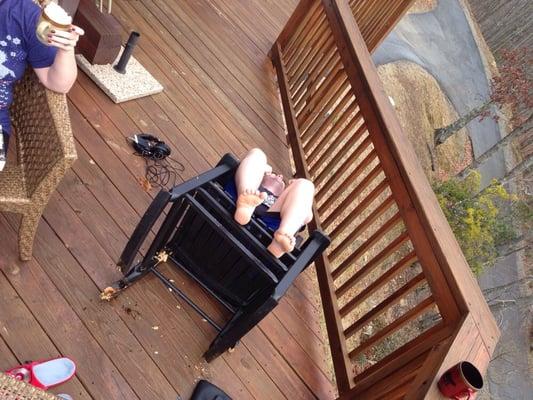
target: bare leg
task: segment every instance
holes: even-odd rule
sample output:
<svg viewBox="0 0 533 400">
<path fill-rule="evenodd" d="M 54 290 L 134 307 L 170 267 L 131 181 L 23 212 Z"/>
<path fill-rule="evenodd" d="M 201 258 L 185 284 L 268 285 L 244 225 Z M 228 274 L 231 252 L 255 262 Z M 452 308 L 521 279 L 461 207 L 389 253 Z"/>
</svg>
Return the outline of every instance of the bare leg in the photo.
<svg viewBox="0 0 533 400">
<path fill-rule="evenodd" d="M 306 224 L 312 220 L 312 207 L 314 195 L 314 186 L 311 181 L 304 179 L 296 179 L 289 185 L 269 210 L 270 211 L 276 211 L 280 212 L 281 218 L 280 226 L 274 234 L 274 239 L 267 249 L 278 258 L 294 248 L 294 236 L 301 226 Z"/>
<path fill-rule="evenodd" d="M 255 209 L 266 197 L 266 193 L 258 191 L 258 189 L 268 168 L 266 155 L 259 149 L 255 148 L 250 150 L 241 162 L 235 174 L 235 180 L 238 196 L 236 204 L 236 210 L 234 218 L 240 225 L 246 225 L 250 220 Z"/>
</svg>

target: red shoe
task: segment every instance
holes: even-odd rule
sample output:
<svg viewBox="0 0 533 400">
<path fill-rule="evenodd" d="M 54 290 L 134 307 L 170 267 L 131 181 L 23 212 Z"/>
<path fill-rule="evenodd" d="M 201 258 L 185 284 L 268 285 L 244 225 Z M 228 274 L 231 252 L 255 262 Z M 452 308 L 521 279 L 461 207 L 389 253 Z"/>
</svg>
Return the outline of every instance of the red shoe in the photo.
<svg viewBox="0 0 533 400">
<path fill-rule="evenodd" d="M 5 372 L 19 380 L 24 381 L 36 387 L 46 390 L 52 387 L 62 384 L 72 378 L 76 371 L 76 364 L 70 359 L 65 357 L 48 360 L 31 362 L 11 369 Z"/>
</svg>

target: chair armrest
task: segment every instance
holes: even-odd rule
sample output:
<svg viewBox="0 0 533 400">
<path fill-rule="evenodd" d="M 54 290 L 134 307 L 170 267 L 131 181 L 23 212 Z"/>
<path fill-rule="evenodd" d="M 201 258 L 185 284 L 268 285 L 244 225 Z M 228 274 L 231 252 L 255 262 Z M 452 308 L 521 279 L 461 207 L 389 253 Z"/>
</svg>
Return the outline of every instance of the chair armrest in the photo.
<svg viewBox="0 0 533 400">
<path fill-rule="evenodd" d="M 324 252 L 331 242 L 330 238 L 320 230 L 314 230 L 311 234 L 302 247 L 301 253 L 289 270 L 280 281 L 277 285 L 274 291 L 273 298 L 279 301 L 300 273 L 318 257 Z"/>
<path fill-rule="evenodd" d="M 178 185 L 171 189 L 172 199 L 173 201 L 192 190 L 196 189 L 209 182 L 220 178 L 235 171 L 240 163 L 232 154 L 228 153 L 221 158 L 216 167 L 184 182 L 182 184 Z"/>
<path fill-rule="evenodd" d="M 117 264 L 123 272 L 126 272 L 131 266 L 135 257 L 146 237 L 165 208 L 170 201 L 171 197 L 171 193 L 165 190 L 161 190 L 154 199 L 143 216 L 126 245 Z"/>
<path fill-rule="evenodd" d="M 66 97 L 64 94 L 59 94 L 46 89 L 40 82 L 32 70 L 28 70 L 23 78 L 16 86 L 14 92 L 14 100 L 11 110 L 12 121 L 17 140 L 18 160 L 24 173 L 29 198 L 39 189 L 44 192 L 51 192 L 68 167 L 73 163 L 76 158 L 74 139 L 72 133 Z M 45 196 L 50 193 L 40 193 Z"/>
</svg>

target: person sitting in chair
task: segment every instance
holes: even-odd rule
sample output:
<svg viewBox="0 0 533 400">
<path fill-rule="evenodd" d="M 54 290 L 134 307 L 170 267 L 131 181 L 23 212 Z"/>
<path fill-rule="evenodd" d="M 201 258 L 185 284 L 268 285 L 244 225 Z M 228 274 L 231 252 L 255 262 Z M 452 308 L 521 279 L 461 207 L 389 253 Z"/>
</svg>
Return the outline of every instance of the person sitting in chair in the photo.
<svg viewBox="0 0 533 400">
<path fill-rule="evenodd" d="M 74 83 L 77 75 L 77 69 L 74 54 L 74 49 L 80 35 L 84 34 L 82 29 L 71 24 L 69 32 L 50 30 L 47 37 L 47 45 L 40 42 L 35 34 L 41 12 L 41 8 L 31 0 L 0 0 L 0 144 L 0 149 L 7 153 L 7 144 L 11 130 L 11 125 L 8 110 L 13 100 L 13 88 L 15 83 L 22 78 L 28 65 L 32 67 L 42 84 L 47 88 L 53 91 L 63 93 L 68 92 Z"/>
<path fill-rule="evenodd" d="M 254 212 L 275 232 L 272 243 L 268 246 L 268 250 L 277 258 L 288 252 L 292 251 L 295 245 L 295 234 L 306 224 L 312 220 L 313 216 L 312 208 L 315 189 L 313 183 L 306 179 L 292 179 L 286 187 L 282 175 L 274 174 L 265 154 L 262 150 L 255 148 L 250 150 L 241 162 L 235 174 L 235 183 L 237 195 L 236 208 L 234 218 L 240 225 L 246 225 L 250 220 Z"/>
</svg>

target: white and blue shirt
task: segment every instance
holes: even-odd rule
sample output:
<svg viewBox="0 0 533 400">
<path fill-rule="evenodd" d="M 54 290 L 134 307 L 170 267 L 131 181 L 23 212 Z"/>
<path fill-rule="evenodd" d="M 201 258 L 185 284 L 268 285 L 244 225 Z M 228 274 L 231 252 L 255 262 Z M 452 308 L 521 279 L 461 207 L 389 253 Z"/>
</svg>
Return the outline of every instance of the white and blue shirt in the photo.
<svg viewBox="0 0 533 400">
<path fill-rule="evenodd" d="M 41 43 L 36 36 L 36 27 L 41 11 L 40 7 L 31 0 L 0 0 L 0 122 L 4 135 L 9 135 L 11 128 L 9 113 L 9 107 L 13 100 L 13 89 L 15 82 L 22 78 L 28 65 L 34 68 L 44 68 L 53 65 L 56 53 L 56 48 L 47 46 Z"/>
</svg>

